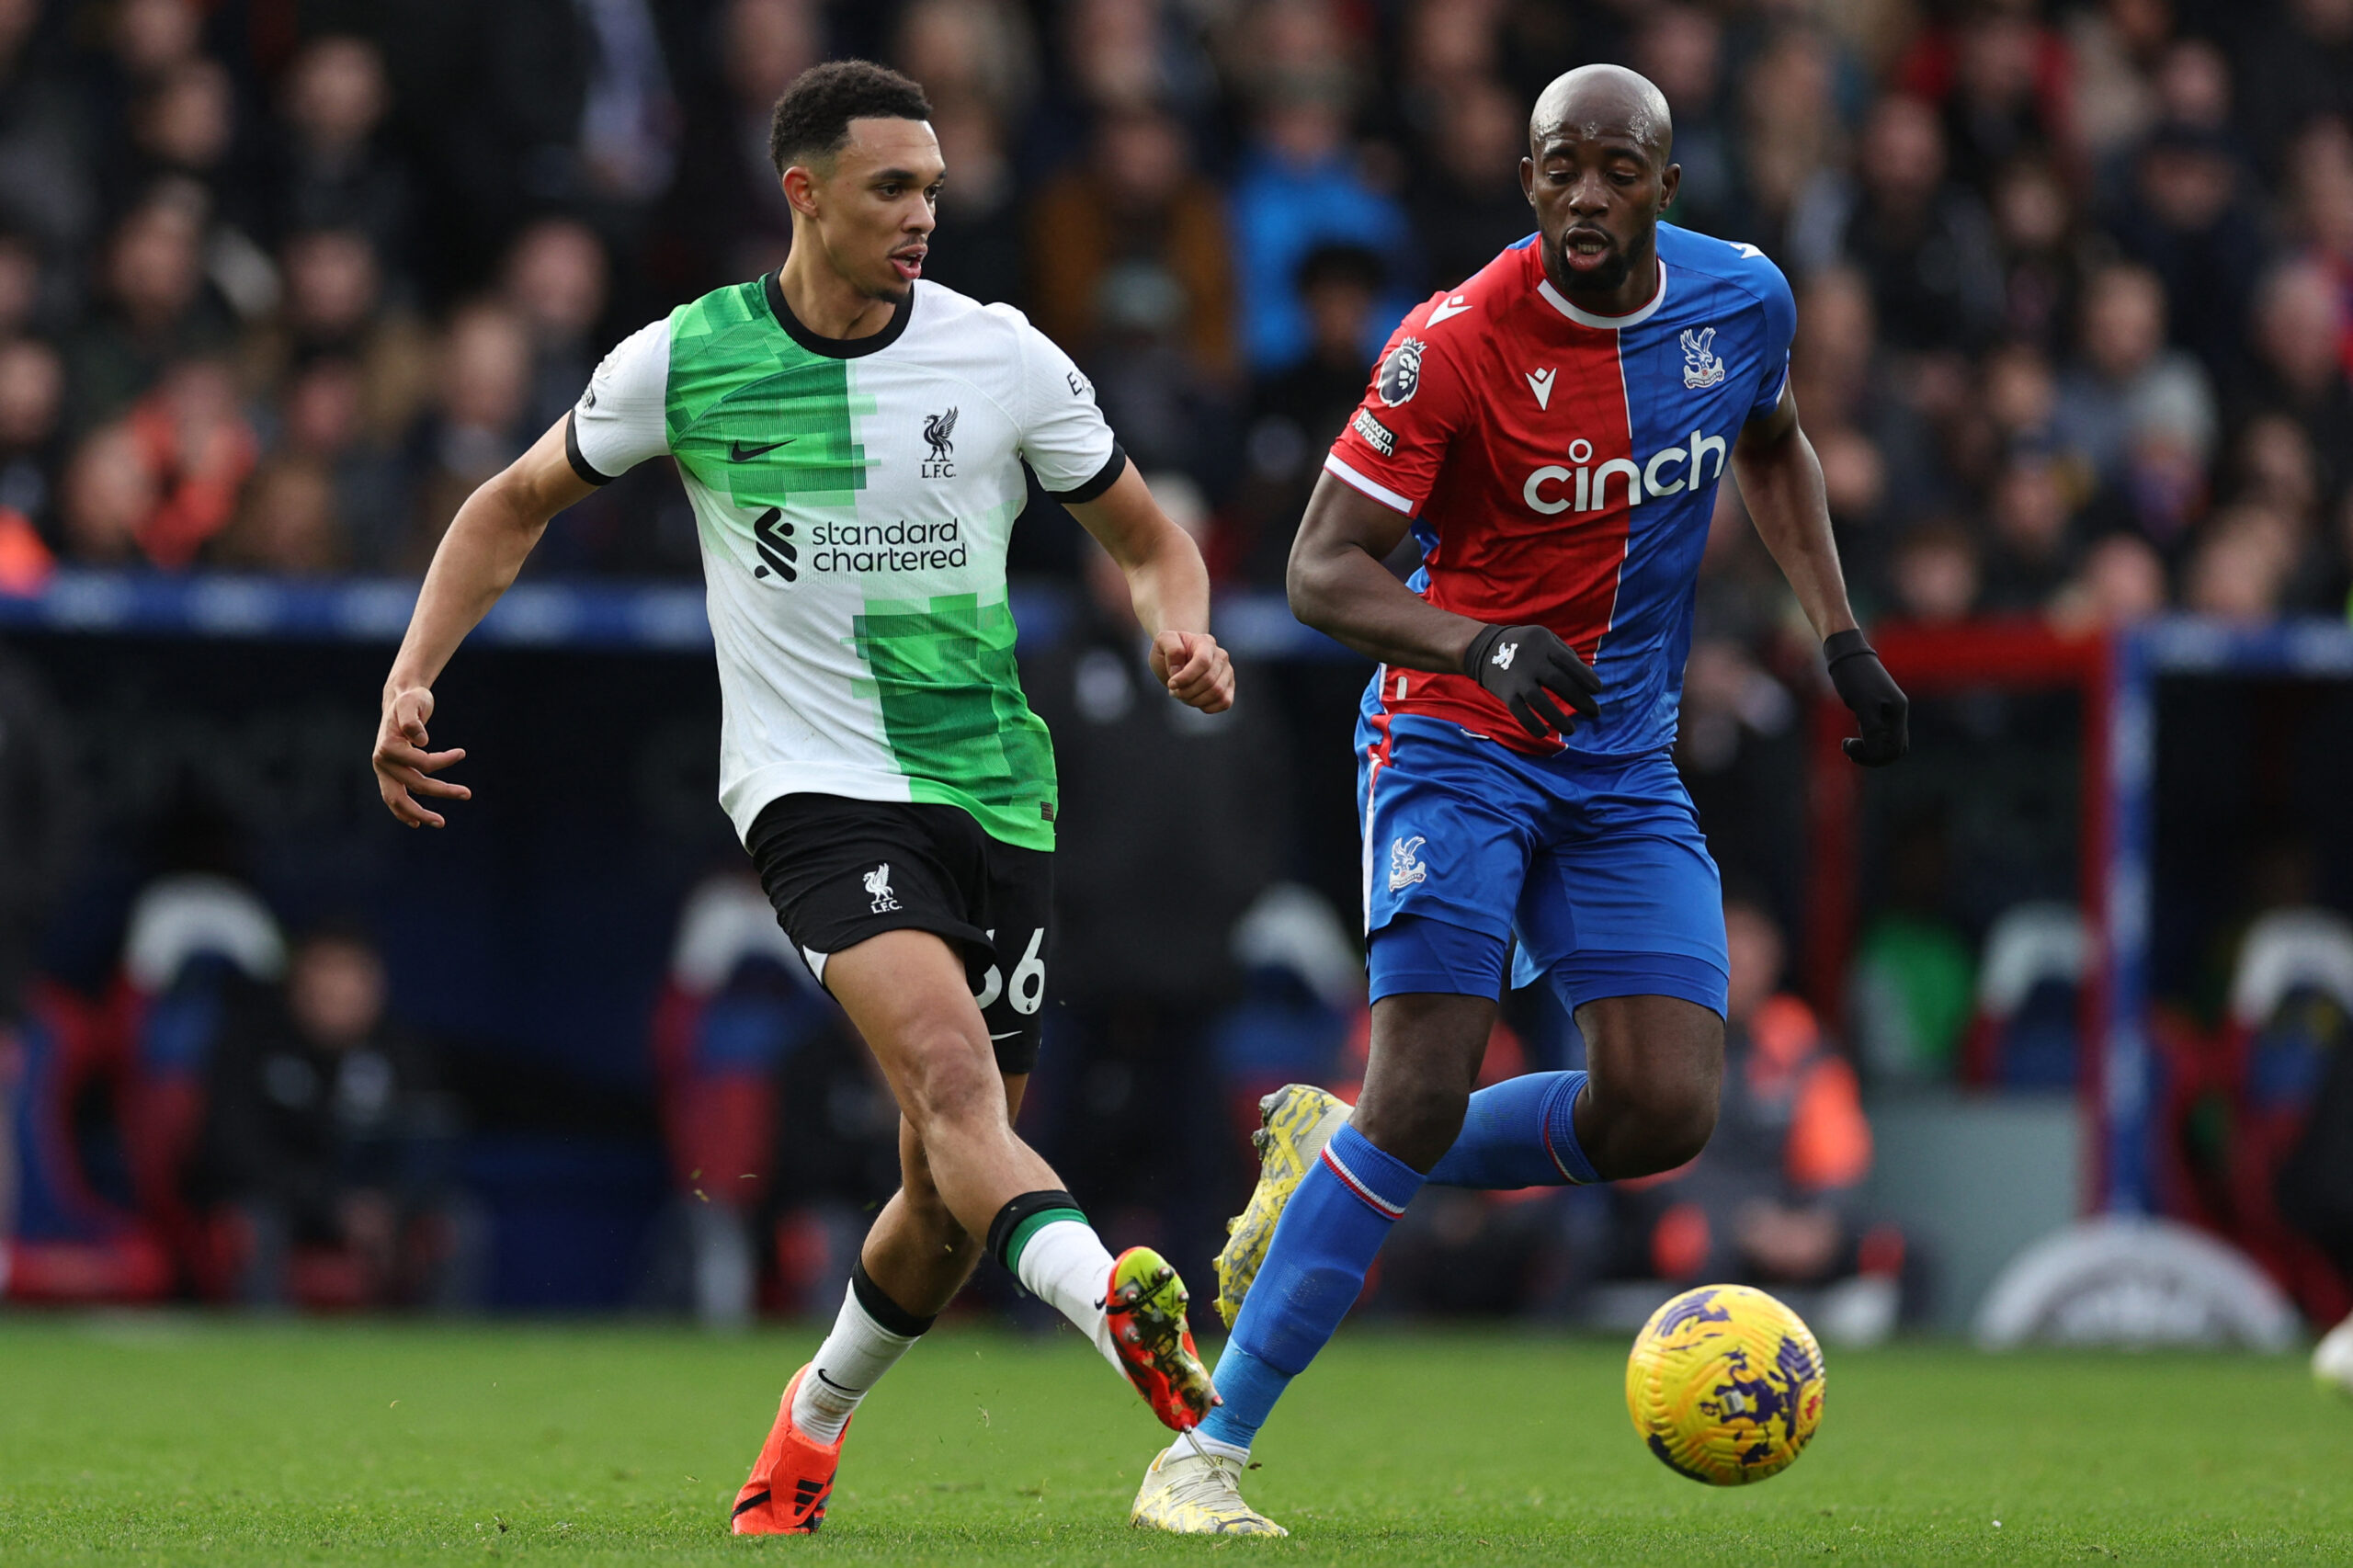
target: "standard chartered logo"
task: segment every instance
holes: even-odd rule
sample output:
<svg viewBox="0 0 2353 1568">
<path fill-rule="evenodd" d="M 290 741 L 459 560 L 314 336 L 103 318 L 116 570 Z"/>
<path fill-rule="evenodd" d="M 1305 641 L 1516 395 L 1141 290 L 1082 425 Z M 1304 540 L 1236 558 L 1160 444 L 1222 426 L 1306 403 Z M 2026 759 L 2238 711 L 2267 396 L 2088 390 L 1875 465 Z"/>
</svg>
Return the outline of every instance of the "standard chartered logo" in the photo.
<svg viewBox="0 0 2353 1568">
<path fill-rule="evenodd" d="M 1571 442 L 1567 452 L 1572 467 L 1547 464 L 1529 474 L 1523 487 L 1523 499 L 1533 510 L 1549 516 L 1565 511 L 1597 512 L 1607 507 L 1610 481 L 1622 476 L 1624 503 L 1638 506 L 1645 499 L 1675 494 L 1721 477 L 1728 447 L 1725 438 L 1708 437 L 1695 428 L 1685 442 L 1665 448 L 1641 461 L 1629 458 L 1613 458 L 1593 466 L 1594 446 L 1583 437 Z M 1712 456 L 1712 471 L 1703 474 L 1703 464 Z"/>
<path fill-rule="evenodd" d="M 969 542 L 957 517 L 935 521 L 901 519 L 886 523 L 865 523 L 822 520 L 807 525 L 805 569 L 815 573 L 867 574 L 963 568 L 969 558 Z"/>
</svg>

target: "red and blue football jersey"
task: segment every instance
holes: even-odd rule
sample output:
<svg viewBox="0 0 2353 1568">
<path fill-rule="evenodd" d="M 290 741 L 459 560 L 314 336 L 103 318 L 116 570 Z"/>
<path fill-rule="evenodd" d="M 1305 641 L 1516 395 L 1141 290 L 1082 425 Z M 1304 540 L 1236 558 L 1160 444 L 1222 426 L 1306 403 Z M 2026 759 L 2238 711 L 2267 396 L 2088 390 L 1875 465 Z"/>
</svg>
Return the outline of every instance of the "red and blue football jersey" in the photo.
<svg viewBox="0 0 2353 1568">
<path fill-rule="evenodd" d="M 1662 284 L 1649 303 L 1625 317 L 1597 317 L 1573 303 L 1546 279 L 1533 236 L 1508 249 L 1464 284 L 1414 309 L 1392 335 L 1359 408 L 1325 460 L 1335 476 L 1411 517 L 1424 562 L 1409 585 L 1434 605 L 1488 623 L 1545 625 L 1596 667 L 1604 683 L 1602 720 L 1579 723 L 1566 744 L 1573 753 L 1628 756 L 1672 742 L 1691 631 L 1696 580 L 1718 488 L 1742 426 L 1774 410 L 1784 389 L 1795 311 L 1788 282 L 1762 252 L 1662 224 L 1656 230 Z M 1385 714 L 1435 717 L 1530 754 L 1552 753 L 1559 743 L 1530 739 L 1496 699 L 1468 676 L 1381 667 L 1371 697 Z"/>
</svg>

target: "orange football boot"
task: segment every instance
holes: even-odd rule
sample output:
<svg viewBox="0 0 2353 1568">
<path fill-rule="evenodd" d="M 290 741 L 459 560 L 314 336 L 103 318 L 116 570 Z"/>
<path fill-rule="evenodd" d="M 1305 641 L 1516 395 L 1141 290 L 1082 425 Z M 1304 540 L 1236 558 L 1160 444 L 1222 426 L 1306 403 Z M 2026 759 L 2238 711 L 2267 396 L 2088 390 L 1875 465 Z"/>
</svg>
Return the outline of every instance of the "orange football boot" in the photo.
<svg viewBox="0 0 2353 1568">
<path fill-rule="evenodd" d="M 813 1362 L 798 1370 L 786 1389 L 775 1424 L 733 1508 L 733 1532 L 739 1535 L 813 1534 L 822 1527 L 848 1426 L 830 1444 L 817 1442 L 796 1430 L 790 1419 L 794 1398 L 802 1378 L 813 1372 Z"/>
<path fill-rule="evenodd" d="M 1199 1358 L 1187 1320 L 1188 1291 L 1171 1266 L 1153 1248 L 1132 1246 L 1117 1256 L 1103 1303 L 1122 1370 L 1165 1426 L 1181 1433 L 1194 1427 L 1220 1400 Z"/>
</svg>

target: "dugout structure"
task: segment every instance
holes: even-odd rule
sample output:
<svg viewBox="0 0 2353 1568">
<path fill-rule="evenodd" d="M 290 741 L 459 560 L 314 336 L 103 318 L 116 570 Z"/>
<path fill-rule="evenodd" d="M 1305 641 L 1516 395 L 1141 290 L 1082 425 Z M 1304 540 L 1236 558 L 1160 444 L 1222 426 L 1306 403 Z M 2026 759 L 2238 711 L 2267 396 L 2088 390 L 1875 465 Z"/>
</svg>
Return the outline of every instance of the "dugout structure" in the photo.
<svg viewBox="0 0 2353 1568">
<path fill-rule="evenodd" d="M 2185 677 L 2255 687 L 2285 682 L 2330 687 L 2336 699 L 2353 697 L 2353 624 L 2316 618 L 2257 626 L 2165 616 L 2120 631 L 2065 634 L 2040 621 L 1995 621 L 1932 628 L 1894 625 L 1875 630 L 1872 639 L 1892 674 L 1915 699 L 1977 693 L 2073 690 L 2081 701 L 2077 767 L 2075 896 L 2089 937 L 2090 961 L 2080 995 L 2077 1089 L 2086 1131 L 2081 1195 L 2086 1212 L 2154 1213 L 2161 1194 L 2158 1067 L 2152 1043 L 2153 953 L 2158 924 L 2159 761 L 2162 684 Z M 1863 801 L 1870 779 L 1842 756 L 1838 742 L 1852 731 L 1851 716 L 1825 687 L 1810 713 L 1807 810 L 1811 850 L 1806 921 L 1806 988 L 1826 1018 L 1842 1016 L 1859 919 Z M 2331 817 L 2353 822 L 2353 771 L 2340 778 L 2306 780 L 2318 792 L 2341 798 Z M 2320 708 L 2338 742 L 2342 700 Z"/>
</svg>

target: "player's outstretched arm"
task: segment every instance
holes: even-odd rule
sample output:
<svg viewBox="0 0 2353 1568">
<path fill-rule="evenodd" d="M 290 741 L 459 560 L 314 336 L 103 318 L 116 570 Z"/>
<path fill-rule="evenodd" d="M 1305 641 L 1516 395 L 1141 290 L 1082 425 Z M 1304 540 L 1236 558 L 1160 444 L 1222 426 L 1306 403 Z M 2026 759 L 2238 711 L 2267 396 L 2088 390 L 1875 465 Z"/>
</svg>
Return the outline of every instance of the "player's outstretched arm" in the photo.
<svg viewBox="0 0 2353 1568">
<path fill-rule="evenodd" d="M 1205 712 L 1218 713 L 1233 706 L 1234 678 L 1229 657 L 1210 633 L 1210 585 L 1205 564 L 1192 539 L 1162 512 L 1131 461 L 1109 488 L 1095 500 L 1070 505 L 1069 509 L 1109 554 L 1126 575 L 1138 621 L 1152 639 L 1152 669 L 1176 699 Z"/>
<path fill-rule="evenodd" d="M 1432 606 L 1393 576 L 1383 563 L 1404 538 L 1411 520 L 1404 514 L 1325 472 L 1312 494 L 1290 555 L 1286 588 L 1296 618 L 1348 647 L 1393 667 L 1469 675 L 1495 696 L 1531 735 L 1569 732 L 1573 712 L 1597 720 L 1601 685 L 1594 671 L 1552 631 L 1540 626 L 1494 626 Z"/>
<path fill-rule="evenodd" d="M 552 515 L 587 495 L 594 487 L 576 474 L 566 455 L 567 414 L 509 467 L 477 488 L 457 510 L 435 553 L 401 647 L 386 681 L 372 760 L 381 798 L 395 817 L 408 826 L 445 826 L 444 818 L 418 799 L 469 800 L 469 789 L 435 776 L 464 757 L 463 749 L 431 750 L 427 725 L 434 713 L 432 685 L 461 641 L 506 591 Z"/>
<path fill-rule="evenodd" d="M 1835 544 L 1819 460 L 1801 426 L 1793 397 L 1786 385 L 1774 412 L 1747 423 L 1733 449 L 1733 465 L 1740 491 L 1758 534 L 1777 562 L 1818 636 L 1822 638 L 1829 673 L 1841 698 L 1856 715 L 1862 734 L 1843 743 L 1847 755 L 1862 767 L 1882 767 L 1900 759 L 1908 748 L 1908 701 L 1868 643 L 1849 604 Z"/>
</svg>

